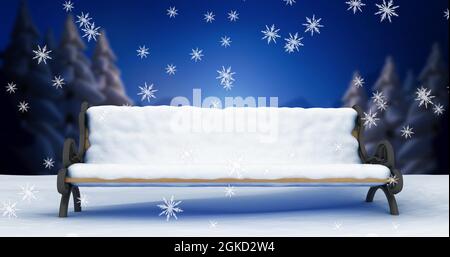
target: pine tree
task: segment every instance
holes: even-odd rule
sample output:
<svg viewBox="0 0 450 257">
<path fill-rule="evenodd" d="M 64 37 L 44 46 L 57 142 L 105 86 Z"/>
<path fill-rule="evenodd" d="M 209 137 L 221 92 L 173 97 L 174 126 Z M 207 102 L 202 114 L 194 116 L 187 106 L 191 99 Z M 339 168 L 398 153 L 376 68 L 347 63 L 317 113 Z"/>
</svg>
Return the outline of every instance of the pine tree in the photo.
<svg viewBox="0 0 450 257">
<path fill-rule="evenodd" d="M 342 100 L 343 107 L 347 107 L 351 108 L 356 105 L 357 105 L 365 110 L 367 106 L 367 94 L 363 85 L 362 87 L 355 86 L 355 83 L 354 83 L 357 78 L 361 78 L 361 77 L 358 71 L 356 71 L 353 76 L 353 78 Z"/>
<path fill-rule="evenodd" d="M 91 70 L 91 63 L 84 53 L 86 47 L 80 36 L 79 32 L 73 20 L 73 16 L 68 16 L 66 20 L 62 38 L 58 51 L 58 68 L 57 73 L 65 79 L 66 84 L 64 87 L 64 98 L 65 126 L 65 130 L 66 137 L 70 137 L 77 140 L 78 136 L 78 117 L 80 110 L 81 103 L 85 101 L 92 105 L 98 105 L 104 102 L 105 98 L 101 92 L 97 82 Z"/>
<path fill-rule="evenodd" d="M 57 159 L 57 154 L 61 150 L 63 138 L 59 131 L 56 128 L 58 124 L 62 122 L 62 116 L 54 102 L 61 94 L 52 87 L 51 78 L 51 71 L 49 66 L 42 63 L 38 64 L 33 58 L 33 51 L 39 44 L 39 33 L 30 16 L 26 2 L 22 1 L 20 5 L 19 12 L 11 36 L 11 41 L 2 56 L 4 65 L 2 72 L 8 81 L 16 83 L 18 87 L 18 92 L 10 97 L 14 98 L 13 103 L 15 107 L 21 101 L 26 101 L 29 105 L 31 109 L 27 113 L 18 115 L 15 117 L 19 122 L 20 129 L 9 135 L 7 140 L 15 142 L 11 150 L 22 160 L 20 164 L 24 165 L 25 170 L 19 172 L 25 172 L 29 174 L 44 174 L 50 172 L 56 172 L 56 169 L 49 171 L 45 170 L 42 165 L 43 159 L 48 158 Z M 15 139 L 13 135 L 18 136 Z"/>
<path fill-rule="evenodd" d="M 102 31 L 97 43 L 94 54 L 93 59 L 93 64 L 92 68 L 100 87 L 102 93 L 105 95 L 106 99 L 103 103 L 105 105 L 125 105 L 133 103 L 126 95 L 125 88 L 122 81 L 120 77 L 120 71 L 114 63 L 118 60 L 111 48 L 108 40 L 105 31 Z"/>
<path fill-rule="evenodd" d="M 445 119 L 435 116 L 430 108 L 419 107 L 418 102 L 412 102 L 410 106 L 405 124 L 413 128 L 415 133 L 413 138 L 404 143 L 398 154 L 402 168 L 405 173 L 432 173 L 437 172 L 438 166 L 438 162 L 437 158 L 442 153 L 448 152 L 448 142 L 436 142 L 439 135 L 441 128 L 445 126 L 448 121 L 448 115 Z M 448 106 L 448 93 L 446 87 L 448 84 L 448 70 L 442 56 L 442 54 L 438 45 L 434 45 L 428 61 L 419 78 L 421 85 L 431 90 L 436 97 L 433 102 Z M 441 159 L 446 160 L 446 156 L 441 156 Z M 437 148 L 438 144 L 442 148 Z"/>
</svg>

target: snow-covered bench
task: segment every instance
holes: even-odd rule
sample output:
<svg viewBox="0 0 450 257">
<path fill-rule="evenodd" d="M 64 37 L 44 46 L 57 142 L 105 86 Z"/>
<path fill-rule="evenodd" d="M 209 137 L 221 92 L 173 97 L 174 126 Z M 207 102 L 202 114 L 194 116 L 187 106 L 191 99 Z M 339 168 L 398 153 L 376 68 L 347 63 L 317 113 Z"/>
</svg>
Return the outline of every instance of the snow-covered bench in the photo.
<svg viewBox="0 0 450 257">
<path fill-rule="evenodd" d="M 391 145 L 386 141 L 380 143 L 373 157 L 368 155 L 362 142 L 363 114 L 360 108 L 320 109 L 285 108 L 239 108 L 213 109 L 190 107 L 117 107 L 107 106 L 90 108 L 84 103 L 79 119 L 80 127 L 79 148 L 73 139 L 68 139 L 65 143 L 63 155 L 63 168 L 58 175 L 58 191 L 62 195 L 59 216 L 66 217 L 71 193 L 74 198 L 75 212 L 81 212 L 79 187 L 144 186 L 272 186 L 366 186 L 371 188 L 366 199 L 371 203 L 377 190 L 381 189 L 388 198 L 391 214 L 399 215 L 394 195 L 403 189 L 403 175 L 395 168 L 394 153 Z"/>
</svg>

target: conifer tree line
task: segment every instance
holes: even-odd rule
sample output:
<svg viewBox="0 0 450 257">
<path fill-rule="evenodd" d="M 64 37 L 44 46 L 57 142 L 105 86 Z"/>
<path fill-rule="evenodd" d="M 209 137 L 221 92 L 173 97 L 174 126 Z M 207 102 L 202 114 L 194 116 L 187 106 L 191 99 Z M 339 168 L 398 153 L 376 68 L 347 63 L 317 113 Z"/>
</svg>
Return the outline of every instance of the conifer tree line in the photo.
<svg viewBox="0 0 450 257">
<path fill-rule="evenodd" d="M 78 140 L 78 116 L 82 102 L 86 101 L 93 105 L 129 105 L 133 103 L 126 94 L 119 70 L 115 65 L 116 57 L 109 44 L 105 31 L 103 30 L 96 44 L 93 56 L 89 58 L 85 52 L 87 48 L 74 21 L 73 17 L 69 15 L 65 21 L 61 38 L 57 43 L 51 31 L 42 36 L 32 20 L 26 1 L 22 1 L 12 31 L 9 44 L 0 54 L 0 84 L 15 83 L 18 91 L 13 94 L 0 93 L 1 107 L 6 113 L 3 119 L 1 138 L 2 142 L 9 142 L 7 150 L 4 146 L 1 151 L 2 156 L 7 160 L 0 165 L 1 173 L 12 174 L 55 174 L 61 165 L 63 144 L 65 139 L 69 137 Z M 51 59 L 45 64 L 38 64 L 33 58 L 33 51 L 38 46 L 46 46 L 51 52 Z M 23 113 L 18 112 L 16 106 L 22 101 L 29 103 L 30 111 Z M 57 76 L 63 77 L 65 85 L 59 89 L 52 86 L 52 81 Z M 45 159 L 50 159 L 55 162 L 53 167 L 45 167 L 43 163 Z"/>
<path fill-rule="evenodd" d="M 447 65 L 439 45 L 435 44 L 432 48 L 431 52 L 421 73 L 416 77 L 411 70 L 407 73 L 402 83 L 393 58 L 388 57 L 378 79 L 369 91 L 363 86 L 355 86 L 355 79 L 361 78 L 360 72 L 356 71 L 347 91 L 342 99 L 343 107 L 361 106 L 367 112 L 377 113 L 377 125 L 365 129 L 364 138 L 369 153 L 373 153 L 377 143 L 385 139 L 391 142 L 395 150 L 397 165 L 402 172 L 406 174 L 442 173 L 448 171 L 448 121 L 448 111 L 449 97 L 448 90 L 449 74 Z M 441 104 L 444 109 L 443 115 L 436 115 L 431 107 L 420 106 L 416 98 L 417 89 L 422 87 L 428 89 L 434 97 L 432 102 Z M 380 110 L 379 106 L 372 98 L 372 93 L 382 93 L 385 98 L 387 105 L 385 110 Z M 406 127 L 412 128 L 413 133 L 411 137 L 405 138 L 402 134 L 402 130 Z"/>
</svg>

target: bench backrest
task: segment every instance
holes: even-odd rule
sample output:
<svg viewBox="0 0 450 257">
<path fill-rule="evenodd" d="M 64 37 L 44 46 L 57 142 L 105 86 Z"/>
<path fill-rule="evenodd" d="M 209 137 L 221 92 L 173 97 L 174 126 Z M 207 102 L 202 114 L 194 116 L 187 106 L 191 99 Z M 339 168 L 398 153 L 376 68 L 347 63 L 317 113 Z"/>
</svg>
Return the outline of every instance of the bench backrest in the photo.
<svg viewBox="0 0 450 257">
<path fill-rule="evenodd" d="M 359 143 L 353 135 L 357 118 L 357 112 L 351 108 L 328 109 L 278 108 L 245 108 L 205 109 L 193 107 L 120 107 L 104 106 L 89 108 L 87 112 L 87 122 L 89 146 L 85 158 L 86 163 L 109 164 L 155 165 L 235 165 L 239 163 L 250 165 L 305 165 L 328 164 L 352 164 L 361 163 L 358 151 Z"/>
</svg>

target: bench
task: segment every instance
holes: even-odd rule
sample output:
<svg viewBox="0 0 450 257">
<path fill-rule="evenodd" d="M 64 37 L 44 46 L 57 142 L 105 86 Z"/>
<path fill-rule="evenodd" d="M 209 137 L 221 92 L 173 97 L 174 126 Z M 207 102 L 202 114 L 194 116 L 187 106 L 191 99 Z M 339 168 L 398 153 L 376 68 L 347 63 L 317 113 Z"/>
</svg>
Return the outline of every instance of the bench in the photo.
<svg viewBox="0 0 450 257">
<path fill-rule="evenodd" d="M 58 192 L 62 195 L 59 213 L 59 217 L 67 217 L 70 198 L 73 194 L 74 212 L 81 212 L 79 187 L 174 187 L 210 187 L 214 186 L 263 187 L 341 186 L 370 188 L 366 201 L 372 202 L 377 191 L 382 190 L 387 197 L 391 215 L 399 215 L 395 195 L 403 190 L 403 178 L 401 172 L 395 168 L 394 150 L 388 141 L 381 142 L 372 156 L 368 156 L 363 143 L 363 113 L 360 107 L 331 109 L 273 108 L 237 108 L 215 109 L 188 107 L 118 107 L 108 106 L 90 107 L 84 102 L 79 118 L 80 134 L 78 147 L 74 139 L 66 139 L 63 152 L 63 168 L 58 172 L 57 183 Z"/>
</svg>

